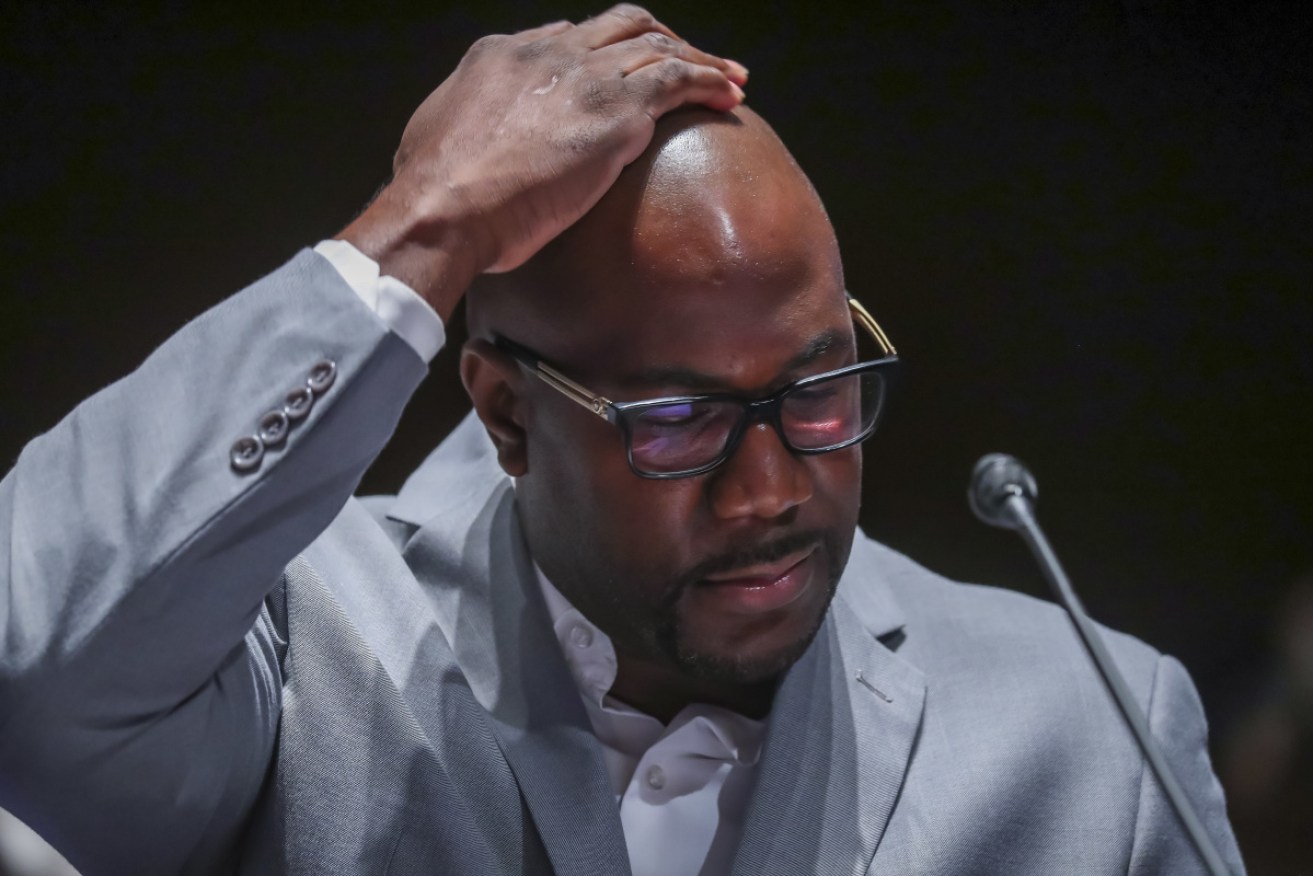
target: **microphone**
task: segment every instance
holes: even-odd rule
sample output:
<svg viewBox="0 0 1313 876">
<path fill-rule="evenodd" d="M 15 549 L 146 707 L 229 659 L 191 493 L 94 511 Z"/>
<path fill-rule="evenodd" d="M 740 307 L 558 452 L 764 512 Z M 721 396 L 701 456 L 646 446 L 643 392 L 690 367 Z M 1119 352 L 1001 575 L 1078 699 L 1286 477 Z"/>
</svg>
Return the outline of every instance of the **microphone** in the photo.
<svg viewBox="0 0 1313 876">
<path fill-rule="evenodd" d="M 1086 613 L 1033 513 L 1038 491 L 1035 479 L 1019 460 L 1009 455 L 996 453 L 984 456 L 975 464 L 968 492 L 969 505 L 978 518 L 989 525 L 1018 531 L 1030 549 L 1055 595 L 1069 615 L 1086 650 L 1092 659 L 1183 826 L 1212 876 L 1229 876 L 1229 872 L 1188 798 L 1152 738 L 1146 719 L 1106 649 L 1097 629 Z"/>
<path fill-rule="evenodd" d="M 968 495 L 970 507 L 979 519 L 990 525 L 1013 530 L 1021 528 L 1023 524 L 1008 500 L 1014 497 L 1024 500 L 1032 509 L 1038 495 L 1038 488 L 1034 478 L 1021 462 L 1014 457 L 999 452 L 983 456 L 975 466 Z"/>
</svg>

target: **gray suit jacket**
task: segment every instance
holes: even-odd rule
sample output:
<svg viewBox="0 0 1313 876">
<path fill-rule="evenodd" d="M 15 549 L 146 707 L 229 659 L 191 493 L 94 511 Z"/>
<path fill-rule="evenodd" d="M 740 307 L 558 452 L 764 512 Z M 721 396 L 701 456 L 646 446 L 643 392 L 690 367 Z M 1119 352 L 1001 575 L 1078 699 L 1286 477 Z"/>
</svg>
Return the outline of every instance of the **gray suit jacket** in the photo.
<svg viewBox="0 0 1313 876">
<path fill-rule="evenodd" d="M 623 874 L 629 872 L 624 837 L 598 746 L 551 630 L 517 523 L 512 492 L 478 423 L 468 419 L 392 498 L 351 500 L 360 475 L 384 445 L 425 368 L 316 254 L 308 253 L 191 323 L 130 376 L 86 401 L 52 432 L 32 442 L 0 486 L 0 803 L 33 824 L 86 873 Z M 836 600 L 815 642 L 780 685 L 734 874 L 1202 873 L 1201 868 L 1063 615 L 1050 605 L 1008 592 L 950 583 L 859 534 Z M 1110 647 L 1181 779 L 1237 873 L 1242 869 L 1207 755 L 1201 705 L 1182 666 L 1131 638 L 1107 632 Z M 324 358 L 337 363 L 337 378 L 303 422 L 249 474 L 229 466 L 229 447 Z"/>
</svg>

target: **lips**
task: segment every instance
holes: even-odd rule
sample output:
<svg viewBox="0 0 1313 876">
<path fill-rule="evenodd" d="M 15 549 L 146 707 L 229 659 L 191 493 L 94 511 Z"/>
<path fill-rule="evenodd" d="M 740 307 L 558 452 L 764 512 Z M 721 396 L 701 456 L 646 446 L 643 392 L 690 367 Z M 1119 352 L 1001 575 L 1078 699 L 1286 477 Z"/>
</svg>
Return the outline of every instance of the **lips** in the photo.
<svg viewBox="0 0 1313 876">
<path fill-rule="evenodd" d="M 777 610 L 786 606 L 798 599 L 807 591 L 815 577 L 818 546 L 814 544 L 790 553 L 776 561 L 755 564 L 707 575 L 700 580 L 694 590 L 695 598 L 723 611 L 742 614 L 753 614 Z"/>
</svg>

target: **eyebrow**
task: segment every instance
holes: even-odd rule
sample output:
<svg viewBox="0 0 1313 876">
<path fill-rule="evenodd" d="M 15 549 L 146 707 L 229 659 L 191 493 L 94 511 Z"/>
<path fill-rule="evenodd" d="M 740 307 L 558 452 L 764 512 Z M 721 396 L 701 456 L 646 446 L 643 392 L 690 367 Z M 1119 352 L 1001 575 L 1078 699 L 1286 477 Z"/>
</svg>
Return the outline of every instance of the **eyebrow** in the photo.
<svg viewBox="0 0 1313 876">
<path fill-rule="evenodd" d="M 620 384 L 627 389 L 647 389 L 673 386 L 702 391 L 723 391 L 725 387 L 725 377 L 677 366 L 658 365 L 643 369 L 621 380 Z M 805 348 L 786 362 L 780 374 L 789 375 L 838 349 L 845 348 L 850 342 L 850 336 L 840 329 L 830 329 L 812 338 Z"/>
</svg>

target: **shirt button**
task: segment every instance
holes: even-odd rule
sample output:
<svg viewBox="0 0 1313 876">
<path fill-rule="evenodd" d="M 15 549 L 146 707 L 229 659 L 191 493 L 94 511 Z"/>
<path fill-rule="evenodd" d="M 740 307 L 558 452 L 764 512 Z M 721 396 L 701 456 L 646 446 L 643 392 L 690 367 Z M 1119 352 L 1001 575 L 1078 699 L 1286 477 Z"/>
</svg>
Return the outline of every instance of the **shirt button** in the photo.
<svg viewBox="0 0 1313 876">
<path fill-rule="evenodd" d="M 592 644 L 593 640 L 593 635 L 591 630 L 585 626 L 580 624 L 572 627 L 569 632 L 569 639 L 572 645 L 579 648 L 586 648 Z"/>
<path fill-rule="evenodd" d="M 646 781 L 649 787 L 658 791 L 664 788 L 666 783 L 666 777 L 663 769 L 658 765 L 653 765 L 648 770 L 646 774 Z"/>
</svg>

